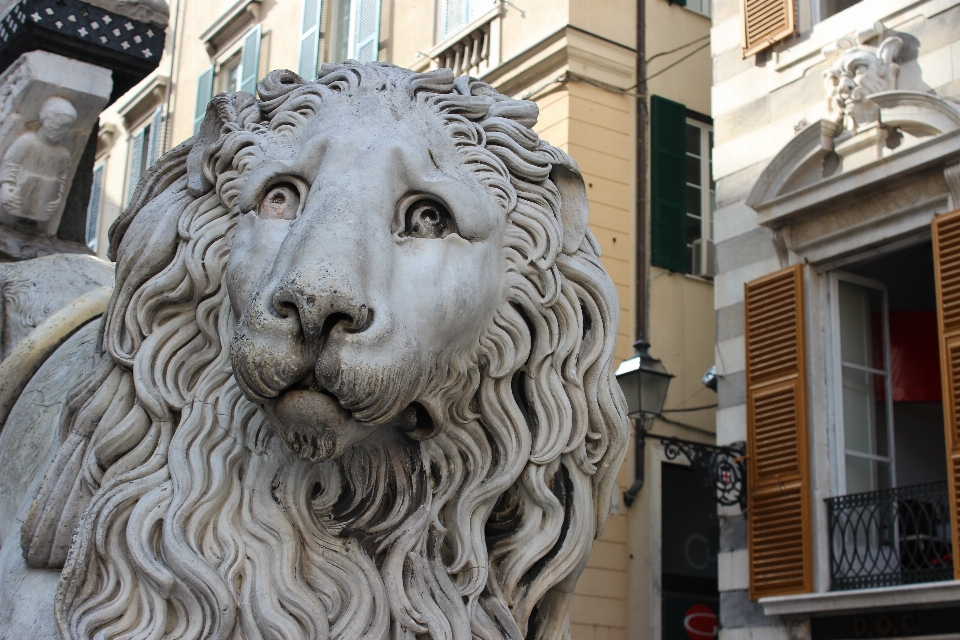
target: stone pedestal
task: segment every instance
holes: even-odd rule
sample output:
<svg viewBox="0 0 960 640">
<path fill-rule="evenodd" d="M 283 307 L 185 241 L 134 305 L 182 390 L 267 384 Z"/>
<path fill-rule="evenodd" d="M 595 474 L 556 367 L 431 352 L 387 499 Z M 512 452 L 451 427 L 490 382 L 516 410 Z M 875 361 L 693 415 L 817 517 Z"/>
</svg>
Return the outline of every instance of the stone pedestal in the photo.
<svg viewBox="0 0 960 640">
<path fill-rule="evenodd" d="M 16 231 L 16 236 L 56 236 L 61 224 L 75 174 L 90 135 L 97 125 L 100 112 L 108 102 L 113 88 L 110 70 L 43 51 L 33 51 L 23 55 L 0 76 L 0 224 Z M 14 259 L 29 255 L 19 256 L 7 249 Z"/>
</svg>

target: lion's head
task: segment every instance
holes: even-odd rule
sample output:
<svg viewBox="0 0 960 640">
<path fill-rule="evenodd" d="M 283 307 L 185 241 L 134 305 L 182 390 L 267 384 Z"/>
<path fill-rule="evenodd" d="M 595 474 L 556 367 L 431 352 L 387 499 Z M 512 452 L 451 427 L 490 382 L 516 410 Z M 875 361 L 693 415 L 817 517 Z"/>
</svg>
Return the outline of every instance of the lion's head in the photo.
<svg viewBox="0 0 960 640">
<path fill-rule="evenodd" d="M 272 72 L 259 86 L 260 101 L 246 93 L 216 96 L 198 135 L 166 155 L 142 182 L 132 205 L 112 228 L 111 249 L 117 259 L 117 288 L 103 321 L 97 374 L 72 391 L 60 425 L 63 443 L 23 528 L 23 553 L 32 566 L 64 566 L 56 604 L 57 623 L 65 638 L 561 638 L 567 631 L 567 603 L 608 510 L 614 477 L 626 447 L 625 407 L 612 373 L 618 311 L 615 289 L 598 260 L 599 248 L 586 226 L 587 201 L 576 163 L 533 133 L 537 105 L 507 98 L 480 81 L 443 70 L 420 74 L 383 64 L 324 65 L 317 80 L 308 83 L 289 71 Z"/>
</svg>

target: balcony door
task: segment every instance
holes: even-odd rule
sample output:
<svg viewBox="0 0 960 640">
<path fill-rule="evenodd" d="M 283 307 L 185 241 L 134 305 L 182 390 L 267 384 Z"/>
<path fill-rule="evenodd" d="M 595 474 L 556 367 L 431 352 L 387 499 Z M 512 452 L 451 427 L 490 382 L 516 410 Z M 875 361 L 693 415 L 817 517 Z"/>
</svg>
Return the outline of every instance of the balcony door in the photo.
<svg viewBox="0 0 960 640">
<path fill-rule="evenodd" d="M 834 442 L 836 493 L 840 495 L 871 492 L 896 486 L 896 470 L 893 441 L 894 435 L 887 292 L 883 283 L 847 273 L 835 272 L 831 279 L 834 347 L 832 355 L 834 360 Z"/>
</svg>

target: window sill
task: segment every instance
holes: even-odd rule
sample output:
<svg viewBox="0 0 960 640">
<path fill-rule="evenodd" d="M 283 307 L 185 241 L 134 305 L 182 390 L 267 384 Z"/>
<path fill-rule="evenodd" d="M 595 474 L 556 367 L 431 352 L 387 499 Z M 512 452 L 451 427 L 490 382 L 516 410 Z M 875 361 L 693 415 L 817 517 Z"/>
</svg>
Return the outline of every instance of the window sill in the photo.
<svg viewBox="0 0 960 640">
<path fill-rule="evenodd" d="M 809 615 L 836 614 L 882 609 L 907 608 L 960 601 L 960 581 L 955 580 L 891 587 L 794 595 L 760 598 L 759 603 L 767 616 L 779 615 L 789 617 Z"/>
</svg>

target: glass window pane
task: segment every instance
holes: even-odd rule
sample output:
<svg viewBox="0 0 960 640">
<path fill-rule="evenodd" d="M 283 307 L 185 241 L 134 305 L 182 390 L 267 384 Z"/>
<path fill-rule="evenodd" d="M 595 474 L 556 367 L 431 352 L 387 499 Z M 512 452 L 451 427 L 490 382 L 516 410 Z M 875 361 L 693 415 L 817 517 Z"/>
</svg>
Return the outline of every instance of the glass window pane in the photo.
<svg viewBox="0 0 960 640">
<path fill-rule="evenodd" d="M 701 238 L 701 229 L 702 225 L 701 218 L 689 215 L 687 217 L 687 243 L 690 244 L 695 240 Z"/>
<path fill-rule="evenodd" d="M 889 463 L 850 456 L 845 457 L 845 469 L 847 494 L 859 493 L 876 491 L 888 488 L 892 485 L 890 475 L 891 467 Z"/>
<path fill-rule="evenodd" d="M 687 124 L 686 127 L 686 149 L 687 153 L 698 156 L 701 156 L 701 147 L 700 128 L 693 125 Z"/>
<path fill-rule="evenodd" d="M 699 158 L 688 155 L 686 158 L 686 183 L 700 186 L 701 183 L 701 164 Z"/>
<path fill-rule="evenodd" d="M 686 188 L 687 192 L 687 212 L 694 215 L 702 216 L 702 201 L 701 190 L 700 188 L 688 185 Z"/>
<path fill-rule="evenodd" d="M 881 328 L 879 315 L 882 310 L 882 292 L 844 281 L 840 281 L 839 288 L 841 358 L 844 362 L 880 369 L 884 367 L 883 359 L 878 357 L 875 363 L 874 352 L 882 348 L 880 337 Z"/>
</svg>

